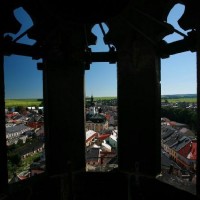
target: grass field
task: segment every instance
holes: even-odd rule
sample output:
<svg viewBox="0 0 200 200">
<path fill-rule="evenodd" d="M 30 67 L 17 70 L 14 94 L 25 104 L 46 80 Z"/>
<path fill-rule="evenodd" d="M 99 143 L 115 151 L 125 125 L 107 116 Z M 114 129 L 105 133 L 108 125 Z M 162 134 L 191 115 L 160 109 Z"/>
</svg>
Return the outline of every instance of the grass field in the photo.
<svg viewBox="0 0 200 200">
<path fill-rule="evenodd" d="M 7 108 L 21 106 L 26 107 L 30 107 L 34 106 L 37 107 L 41 105 L 42 101 L 42 99 L 5 99 L 5 107 Z M 108 100 L 115 99 L 118 97 L 94 97 L 94 99 L 95 101 L 100 100 Z M 87 99 L 89 99 L 92 97 L 87 97 Z"/>
<path fill-rule="evenodd" d="M 95 101 L 100 100 L 108 100 L 117 99 L 117 97 L 94 97 L 94 99 Z"/>
<path fill-rule="evenodd" d="M 41 105 L 42 101 L 41 99 L 6 99 L 5 102 L 5 106 L 6 108 L 13 107 L 21 106 L 26 107 L 33 107 L 33 106 L 37 107 Z"/>
<path fill-rule="evenodd" d="M 166 100 L 170 103 L 184 102 L 191 103 L 197 103 L 197 98 L 187 98 L 183 97 L 185 98 L 176 98 L 168 99 L 162 98 L 161 101 L 164 102 Z"/>
<path fill-rule="evenodd" d="M 37 107 L 41 105 L 42 101 L 42 99 L 6 99 L 5 102 L 5 106 L 6 108 L 13 107 L 21 106 L 26 107 L 30 107 L 34 106 Z M 166 100 L 170 103 L 182 102 L 195 103 L 197 102 L 197 98 L 193 98 L 187 97 L 189 98 L 184 97 L 182 98 L 161 98 L 161 101 L 164 102 Z M 101 100 L 108 100 L 117 99 L 117 97 L 94 97 L 95 102 L 96 101 Z M 90 97 L 85 97 L 88 99 L 90 99 Z"/>
</svg>

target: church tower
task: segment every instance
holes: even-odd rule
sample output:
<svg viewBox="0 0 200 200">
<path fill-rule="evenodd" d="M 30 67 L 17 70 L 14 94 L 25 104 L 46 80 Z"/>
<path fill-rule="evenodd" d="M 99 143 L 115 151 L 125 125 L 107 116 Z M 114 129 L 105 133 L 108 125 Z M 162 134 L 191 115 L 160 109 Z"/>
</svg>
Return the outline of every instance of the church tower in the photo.
<svg viewBox="0 0 200 200">
<path fill-rule="evenodd" d="M 91 115 L 95 115 L 96 114 L 96 110 L 94 100 L 93 95 L 91 95 L 91 100 L 90 104 L 91 104 L 89 108 L 89 114 Z"/>
<path fill-rule="evenodd" d="M 91 100 L 90 101 L 92 107 L 94 104 L 94 99 L 92 94 L 91 96 Z"/>
</svg>

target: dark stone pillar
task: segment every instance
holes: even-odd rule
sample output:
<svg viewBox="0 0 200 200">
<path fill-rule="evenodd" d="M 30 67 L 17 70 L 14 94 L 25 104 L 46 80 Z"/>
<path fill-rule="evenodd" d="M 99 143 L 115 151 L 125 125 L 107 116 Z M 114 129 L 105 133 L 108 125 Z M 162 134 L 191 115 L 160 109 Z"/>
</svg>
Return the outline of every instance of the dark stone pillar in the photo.
<svg viewBox="0 0 200 200">
<path fill-rule="evenodd" d="M 46 145 L 47 155 L 47 171 L 51 174 L 66 172 L 68 167 L 68 162 L 72 163 L 72 170 L 82 170 L 85 166 L 85 140 L 84 117 L 84 71 L 80 67 L 74 66 L 65 66 L 65 63 L 60 64 L 55 64 L 54 68 L 52 69 L 51 63 L 47 64 L 48 69 L 44 70 L 44 82 L 45 116 L 45 120 L 46 127 L 45 134 L 47 134 L 47 141 Z"/>
<path fill-rule="evenodd" d="M 7 190 L 8 184 L 8 180 L 7 161 L 7 152 L 6 139 L 5 120 L 5 100 L 4 81 L 4 56 L 1 47 L 0 52 L 0 134 L 0 175 L 0 186 L 1 184 L 0 190 L 0 194 L 5 193 Z M 0 44 L 3 44 L 3 35 L 0 34 Z"/>
<path fill-rule="evenodd" d="M 47 47 L 46 52 L 47 55 L 44 61 L 44 65 L 45 65 L 43 74 L 44 92 L 45 123 L 46 145 L 46 157 L 47 173 L 54 175 L 68 172 L 70 166 L 72 171 L 79 171 L 85 169 L 85 129 L 84 122 L 85 124 L 84 107 L 84 67 L 80 59 L 78 52 L 82 50 L 81 35 L 81 31 L 74 30 L 70 32 L 72 33 L 64 34 L 59 38 L 60 43 L 55 43 L 58 46 L 54 46 L 54 40 L 50 41 L 51 48 Z M 80 32 L 80 35 L 75 35 Z"/>
<path fill-rule="evenodd" d="M 119 169 L 122 171 L 144 174 L 154 177 L 161 172 L 161 118 L 160 114 L 161 100 L 160 75 L 160 59 L 158 49 L 159 43 L 164 36 L 170 33 L 168 28 L 158 23 L 154 19 L 163 19 L 163 8 L 158 3 L 156 6 L 149 3 L 145 4 L 145 6 L 139 6 L 135 8 L 135 4 L 131 1 L 124 11 L 112 21 L 111 20 L 107 22 L 109 29 L 109 31 L 104 39 L 108 43 L 113 43 L 117 49 L 118 61 L 117 60 L 118 85 L 118 158 Z"/>
<path fill-rule="evenodd" d="M 200 194 L 200 190 L 198 189 L 200 185 L 200 164 L 199 166 L 200 160 L 200 150 L 199 146 L 200 142 L 199 143 L 200 139 L 200 122 L 199 124 L 200 120 L 200 30 L 198 27 L 197 32 L 197 121 L 198 119 L 197 124 L 198 124 L 197 131 L 197 145 L 198 143 L 197 150 L 197 167 L 196 171 L 197 175 L 197 181 L 196 185 L 197 191 L 197 196 L 199 196 Z"/>
<path fill-rule="evenodd" d="M 153 46 L 147 41 L 142 38 L 135 40 L 128 38 L 124 38 L 124 42 L 118 49 L 119 55 L 117 67 L 118 69 L 118 116 L 119 138 L 118 144 L 119 164 L 119 168 L 122 170 L 132 171 L 145 174 L 154 175 L 160 173 L 160 147 L 161 149 L 160 140 L 160 97 L 160 60 L 156 54 Z"/>
</svg>

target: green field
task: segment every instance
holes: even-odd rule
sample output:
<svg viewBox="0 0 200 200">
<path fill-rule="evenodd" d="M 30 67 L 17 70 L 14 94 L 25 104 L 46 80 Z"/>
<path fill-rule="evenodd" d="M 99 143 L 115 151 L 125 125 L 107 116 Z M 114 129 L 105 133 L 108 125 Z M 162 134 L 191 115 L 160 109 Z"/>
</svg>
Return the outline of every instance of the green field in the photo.
<svg viewBox="0 0 200 200">
<path fill-rule="evenodd" d="M 192 103 L 197 103 L 197 94 L 174 94 L 172 95 L 161 95 L 161 102 L 165 102 L 166 101 L 170 103 L 177 103 L 181 102 Z"/>
<path fill-rule="evenodd" d="M 185 102 L 190 103 L 197 103 L 197 98 L 188 98 L 182 97 L 184 98 L 176 98 L 168 99 L 162 98 L 161 101 L 164 102 L 166 101 L 164 100 L 166 100 L 170 103 Z"/>
<path fill-rule="evenodd" d="M 35 106 L 36 107 L 41 106 L 42 102 L 42 99 L 5 99 L 5 107 L 7 108 L 20 106 L 25 107 L 31 107 Z M 197 102 L 197 98 L 195 97 L 182 97 L 178 98 L 161 98 L 162 103 L 163 102 L 167 100 L 169 103 L 186 102 L 191 103 L 195 103 Z M 101 100 L 108 100 L 117 99 L 117 97 L 94 97 L 95 102 L 96 101 Z M 90 97 L 85 97 L 88 99 L 90 99 Z"/>
<path fill-rule="evenodd" d="M 21 106 L 24 107 L 33 107 L 33 106 L 37 107 L 41 105 L 42 101 L 42 99 L 5 99 L 5 106 L 6 108 L 15 107 Z"/>
<path fill-rule="evenodd" d="M 108 100 L 117 99 L 117 97 L 94 97 L 94 99 L 95 101 L 100 100 Z"/>
</svg>

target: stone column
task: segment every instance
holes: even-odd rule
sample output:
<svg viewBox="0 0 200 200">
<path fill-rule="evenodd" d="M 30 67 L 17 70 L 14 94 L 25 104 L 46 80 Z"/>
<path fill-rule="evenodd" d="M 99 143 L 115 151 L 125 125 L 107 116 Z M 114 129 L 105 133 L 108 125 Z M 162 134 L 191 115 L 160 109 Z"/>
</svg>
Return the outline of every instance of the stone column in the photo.
<svg viewBox="0 0 200 200">
<path fill-rule="evenodd" d="M 154 48 L 145 40 L 141 38 L 136 40 L 128 38 L 124 42 L 118 49 L 119 54 L 117 66 L 118 74 L 118 109 L 119 145 L 118 149 L 119 157 L 119 165 L 120 169 L 130 171 L 138 171 L 145 174 L 154 175 L 158 174 L 160 171 L 160 147 L 161 149 L 160 140 L 160 98 L 161 100 L 160 91 L 160 60 L 156 54 Z M 128 42 L 132 40 L 132 43 Z"/>
<path fill-rule="evenodd" d="M 110 31 L 105 39 L 109 41 L 113 40 L 114 45 L 116 46 L 118 58 L 117 65 L 117 80 L 118 112 L 118 162 L 120 171 L 132 172 L 154 176 L 160 173 L 161 165 L 161 156 L 160 131 L 161 127 L 160 118 L 161 93 L 160 88 L 160 59 L 157 54 L 155 46 L 156 42 L 156 38 L 154 38 L 153 30 L 157 30 L 147 24 L 144 25 L 145 29 L 142 34 L 135 30 L 132 25 L 131 22 L 120 17 L 118 21 L 110 23 Z"/>
<path fill-rule="evenodd" d="M 61 174 L 67 172 L 68 172 L 70 166 L 72 171 L 76 171 L 85 170 L 85 113 L 84 90 L 84 67 L 80 57 L 81 53 L 83 50 L 83 44 L 81 34 L 81 27 L 72 27 L 70 29 L 60 35 L 58 34 L 51 38 L 50 38 L 46 47 L 46 57 L 44 60 L 43 79 L 44 89 L 45 126 L 46 144 L 46 158 L 47 172 L 51 175 Z"/>
<path fill-rule="evenodd" d="M 1 184 L 0 190 L 0 194 L 5 193 L 7 190 L 8 184 L 8 180 L 7 161 L 7 151 L 6 138 L 5 119 L 5 103 L 4 78 L 4 55 L 2 49 L 4 48 L 1 48 L 0 51 L 0 133 L 1 131 L 0 138 L 0 177 L 0 186 Z M 3 44 L 3 34 L 0 33 L 0 44 Z"/>
<path fill-rule="evenodd" d="M 199 144 L 200 138 L 200 123 L 199 125 L 200 119 L 200 30 L 198 27 L 197 29 L 197 121 L 198 119 L 197 124 L 198 124 L 197 131 L 197 140 L 198 144 L 197 153 L 197 161 L 196 174 L 197 172 L 196 180 L 197 178 L 196 183 L 196 188 L 199 188 L 200 182 L 200 173 L 199 175 L 200 169 L 200 165 L 198 164 L 200 160 L 200 150 L 199 146 L 200 142 Z M 197 189 L 197 196 L 200 196 L 200 190 Z"/>
</svg>

